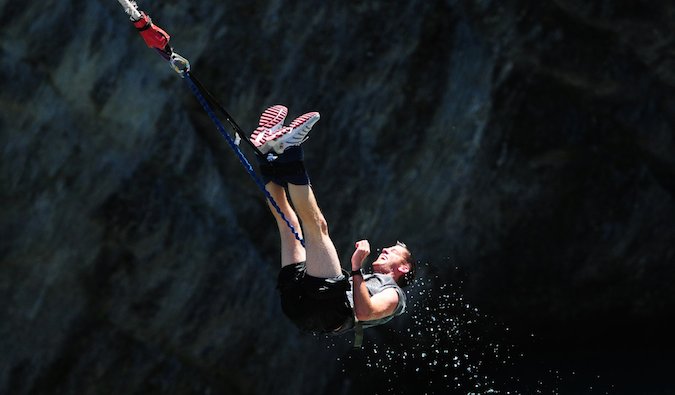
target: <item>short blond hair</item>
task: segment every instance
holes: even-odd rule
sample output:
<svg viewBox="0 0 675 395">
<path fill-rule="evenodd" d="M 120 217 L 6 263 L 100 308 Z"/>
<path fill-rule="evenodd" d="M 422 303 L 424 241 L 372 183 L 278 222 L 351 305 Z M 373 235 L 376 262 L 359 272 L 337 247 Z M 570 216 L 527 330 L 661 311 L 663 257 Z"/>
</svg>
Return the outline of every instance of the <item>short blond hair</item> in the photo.
<svg viewBox="0 0 675 395">
<path fill-rule="evenodd" d="M 397 283 L 401 287 L 405 287 L 409 285 L 414 281 L 416 273 L 416 262 L 414 261 L 412 253 L 409 247 L 404 243 L 400 241 L 396 241 L 396 245 L 402 247 L 406 249 L 408 253 L 408 255 L 406 259 L 406 263 L 409 267 L 409 271 L 399 278 Z"/>
</svg>

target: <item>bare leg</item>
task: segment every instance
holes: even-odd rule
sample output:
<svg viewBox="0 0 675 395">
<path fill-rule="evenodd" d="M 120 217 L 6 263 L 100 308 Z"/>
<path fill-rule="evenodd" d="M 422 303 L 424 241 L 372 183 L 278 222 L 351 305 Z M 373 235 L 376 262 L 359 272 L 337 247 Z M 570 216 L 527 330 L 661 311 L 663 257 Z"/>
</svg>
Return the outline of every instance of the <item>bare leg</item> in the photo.
<svg viewBox="0 0 675 395">
<path fill-rule="evenodd" d="M 328 234 L 328 227 L 325 219 L 318 206 L 317 202 L 310 185 L 296 185 L 288 183 L 288 189 L 291 200 L 299 217 L 302 222 L 306 248 L 307 273 L 313 277 L 326 278 L 336 277 L 342 273 L 340 262 L 334 245 Z"/>
<path fill-rule="evenodd" d="M 281 266 L 284 267 L 291 264 L 306 261 L 306 253 L 305 249 L 295 237 L 286 224 L 274 208 L 268 201 L 268 205 L 277 223 L 281 242 Z M 283 187 L 274 183 L 270 182 L 264 186 L 277 203 L 286 218 L 300 235 L 302 238 L 302 231 L 296 213 L 290 205 Z"/>
</svg>

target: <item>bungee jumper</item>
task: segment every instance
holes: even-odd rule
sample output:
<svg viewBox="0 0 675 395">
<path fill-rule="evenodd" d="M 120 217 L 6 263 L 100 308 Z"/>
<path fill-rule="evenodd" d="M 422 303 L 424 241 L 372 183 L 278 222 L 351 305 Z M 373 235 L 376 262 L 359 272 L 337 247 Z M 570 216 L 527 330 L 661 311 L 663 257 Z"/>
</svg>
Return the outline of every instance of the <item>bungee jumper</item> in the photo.
<svg viewBox="0 0 675 395">
<path fill-rule="evenodd" d="M 319 207 L 303 162 L 304 155 L 302 146 L 314 124 L 320 119 L 319 112 L 311 112 L 298 117 L 287 126 L 283 125 L 288 109 L 280 104 L 267 109 L 261 116 L 258 128 L 252 133 L 251 140 L 266 157 L 259 159 L 259 165 L 266 189 L 277 203 L 287 220 L 304 235 L 304 246 L 287 231 L 285 222 L 271 204 L 270 209 L 276 220 L 281 242 L 281 268 L 277 284 L 281 299 L 282 309 L 295 325 L 306 331 L 339 334 L 353 329 L 357 331 L 356 347 L 360 345 L 363 328 L 383 324 L 405 311 L 406 299 L 401 287 L 408 285 L 414 276 L 415 268 L 411 253 L 405 244 L 398 242 L 394 245 L 383 249 L 372 265 L 374 274 L 364 274 L 361 269 L 365 260 L 370 253 L 370 243 L 366 240 L 357 241 L 351 259 L 351 274 L 342 269 L 334 244 L 329 236 L 328 225 Z"/>
<path fill-rule="evenodd" d="M 363 336 L 363 329 L 388 322 L 405 311 L 406 297 L 402 289 L 414 279 L 416 266 L 409 248 L 402 242 L 383 249 L 372 264 L 373 274 L 365 274 L 361 269 L 371 250 L 368 240 L 357 241 L 351 259 L 351 273 L 342 269 L 335 246 L 329 235 L 327 223 L 318 205 L 304 162 L 303 142 L 307 140 L 309 132 L 320 118 L 319 112 L 309 112 L 293 120 L 288 126 L 283 125 L 289 111 L 284 105 L 276 105 L 268 108 L 261 115 L 258 126 L 248 137 L 225 110 L 194 76 L 186 59 L 174 52 L 169 43 L 170 35 L 154 24 L 147 14 L 138 10 L 135 2 L 118 0 L 148 46 L 156 50 L 186 81 L 200 103 L 266 197 L 271 212 L 276 221 L 281 243 L 281 269 L 278 276 L 277 285 L 284 314 L 302 331 L 332 334 L 341 334 L 352 330 L 356 333 L 354 347 L 360 347 Z M 260 173 L 259 177 L 239 148 L 240 141 L 245 141 L 255 153 Z M 236 134 L 235 139 L 229 135 L 214 112 L 212 105 L 221 112 Z"/>
</svg>

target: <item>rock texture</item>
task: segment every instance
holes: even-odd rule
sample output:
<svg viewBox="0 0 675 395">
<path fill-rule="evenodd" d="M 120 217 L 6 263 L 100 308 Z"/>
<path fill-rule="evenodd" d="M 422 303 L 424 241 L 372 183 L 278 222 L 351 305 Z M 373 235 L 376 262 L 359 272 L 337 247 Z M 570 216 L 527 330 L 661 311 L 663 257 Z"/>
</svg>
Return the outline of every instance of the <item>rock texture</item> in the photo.
<svg viewBox="0 0 675 395">
<path fill-rule="evenodd" d="M 173 34 L 172 46 L 191 61 L 194 71 L 245 129 L 251 129 L 265 106 L 284 102 L 295 116 L 312 109 L 323 115 L 306 145 L 307 164 L 338 249 L 346 261 L 355 239 L 368 238 L 377 246 L 403 238 L 440 277 L 430 287 L 449 281 L 456 265 L 467 275 L 465 297 L 524 336 L 537 332 L 546 355 L 599 355 L 598 361 L 613 361 L 615 353 L 664 368 L 669 343 L 663 323 L 675 306 L 669 283 L 675 274 L 675 99 L 674 6 L 668 2 L 554 0 L 361 2 L 234 1 L 222 3 L 142 2 L 157 23 Z M 5 78 L 0 80 L 0 200 L 0 393 L 17 394 L 293 394 L 337 391 L 338 361 L 349 345 L 298 333 L 282 316 L 274 287 L 278 261 L 276 229 L 261 196 L 180 79 L 138 39 L 116 1 L 73 1 L 30 4 L 0 1 L 0 61 Z M 652 379 L 652 393 L 666 393 L 665 387 Z M 400 329 L 411 323 L 409 316 L 396 323 Z"/>
</svg>

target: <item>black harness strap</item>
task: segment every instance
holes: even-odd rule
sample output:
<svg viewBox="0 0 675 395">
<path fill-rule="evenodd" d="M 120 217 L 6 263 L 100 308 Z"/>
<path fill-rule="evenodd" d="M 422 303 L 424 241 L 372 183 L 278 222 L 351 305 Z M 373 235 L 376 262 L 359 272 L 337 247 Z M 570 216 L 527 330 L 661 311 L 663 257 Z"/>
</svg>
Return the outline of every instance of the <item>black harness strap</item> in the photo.
<svg viewBox="0 0 675 395">
<path fill-rule="evenodd" d="M 355 323 L 354 332 L 355 332 L 354 339 L 353 348 L 361 348 L 363 342 L 364 334 L 364 330 L 363 326 L 361 322 L 357 322 Z"/>
</svg>

